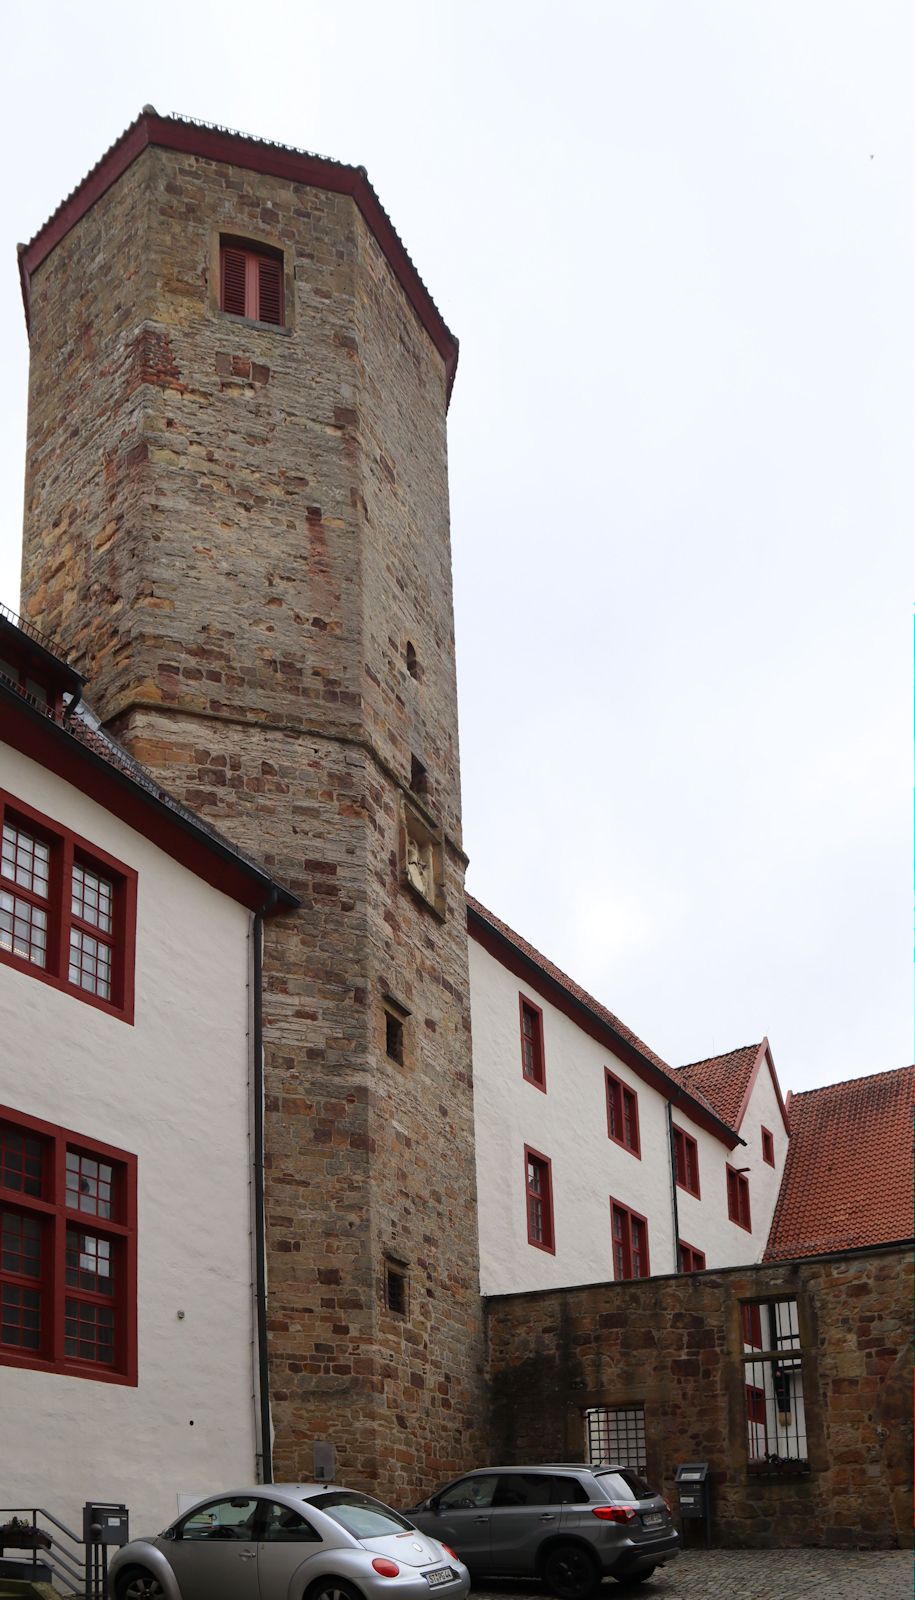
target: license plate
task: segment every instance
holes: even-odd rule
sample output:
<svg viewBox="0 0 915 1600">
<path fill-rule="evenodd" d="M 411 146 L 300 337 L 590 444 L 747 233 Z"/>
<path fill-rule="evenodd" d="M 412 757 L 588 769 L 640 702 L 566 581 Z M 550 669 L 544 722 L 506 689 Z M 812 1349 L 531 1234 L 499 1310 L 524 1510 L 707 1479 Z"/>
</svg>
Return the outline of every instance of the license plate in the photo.
<svg viewBox="0 0 915 1600">
<path fill-rule="evenodd" d="M 664 1518 L 661 1512 L 643 1514 L 642 1520 L 645 1527 L 657 1527 L 663 1524 Z"/>
<path fill-rule="evenodd" d="M 454 1573 L 450 1566 L 430 1571 L 425 1574 L 426 1580 L 430 1587 L 436 1587 L 451 1582 L 454 1577 Z"/>
</svg>

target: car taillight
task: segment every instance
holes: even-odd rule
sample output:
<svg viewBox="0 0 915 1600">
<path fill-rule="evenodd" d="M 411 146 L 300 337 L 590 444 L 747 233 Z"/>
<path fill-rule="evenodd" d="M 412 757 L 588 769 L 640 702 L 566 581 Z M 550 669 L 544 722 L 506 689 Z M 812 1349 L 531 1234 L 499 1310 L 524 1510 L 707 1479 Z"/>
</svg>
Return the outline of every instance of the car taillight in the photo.
<svg viewBox="0 0 915 1600">
<path fill-rule="evenodd" d="M 672 1515 L 672 1509 L 669 1501 L 666 1497 L 662 1497 L 664 1505 L 667 1511 L 668 1515 Z"/>
<path fill-rule="evenodd" d="M 637 1510 L 628 1505 L 608 1505 L 591 1506 L 592 1514 L 600 1520 L 623 1524 L 635 1521 L 638 1515 Z"/>
<path fill-rule="evenodd" d="M 397 1577 L 400 1573 L 400 1569 L 397 1563 L 389 1559 L 380 1557 L 377 1557 L 372 1560 L 372 1567 L 380 1576 L 391 1578 Z"/>
<path fill-rule="evenodd" d="M 454 1550 L 446 1544 L 442 1543 L 442 1547 L 446 1554 L 454 1560 L 459 1560 L 459 1558 Z"/>
</svg>

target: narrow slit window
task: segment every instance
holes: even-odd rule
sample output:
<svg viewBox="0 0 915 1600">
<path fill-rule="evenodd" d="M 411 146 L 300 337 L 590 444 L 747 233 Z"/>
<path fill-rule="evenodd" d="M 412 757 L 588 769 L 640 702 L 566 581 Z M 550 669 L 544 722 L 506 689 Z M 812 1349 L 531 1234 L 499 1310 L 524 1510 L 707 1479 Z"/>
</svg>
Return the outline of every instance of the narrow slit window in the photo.
<svg viewBox="0 0 915 1600">
<path fill-rule="evenodd" d="M 385 1287 L 385 1304 L 387 1309 L 396 1315 L 406 1317 L 408 1309 L 408 1274 L 401 1264 L 386 1260 L 384 1281 Z"/>
<path fill-rule="evenodd" d="M 404 1028 L 402 1020 L 390 1012 L 385 1012 L 386 1055 L 399 1065 L 403 1065 L 404 1053 Z"/>
</svg>

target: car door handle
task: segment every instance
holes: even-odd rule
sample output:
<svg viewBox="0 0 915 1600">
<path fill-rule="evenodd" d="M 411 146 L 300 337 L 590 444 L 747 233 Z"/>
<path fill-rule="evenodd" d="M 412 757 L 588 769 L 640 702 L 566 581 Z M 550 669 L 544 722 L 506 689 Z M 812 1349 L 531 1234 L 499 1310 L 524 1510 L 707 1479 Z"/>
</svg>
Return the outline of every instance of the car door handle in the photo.
<svg viewBox="0 0 915 1600">
<path fill-rule="evenodd" d="M 488 1517 L 479 1517 L 474 1519 L 475 1524 L 484 1524 L 488 1523 L 489 1519 Z"/>
<path fill-rule="evenodd" d="M 242 1560 L 249 1560 L 256 1559 L 257 1551 L 253 1550 L 251 1551 L 238 1552 L 238 1558 Z"/>
<path fill-rule="evenodd" d="M 555 1514 L 548 1513 L 546 1514 L 541 1514 L 539 1518 L 540 1521 L 548 1521 L 555 1520 Z"/>
</svg>

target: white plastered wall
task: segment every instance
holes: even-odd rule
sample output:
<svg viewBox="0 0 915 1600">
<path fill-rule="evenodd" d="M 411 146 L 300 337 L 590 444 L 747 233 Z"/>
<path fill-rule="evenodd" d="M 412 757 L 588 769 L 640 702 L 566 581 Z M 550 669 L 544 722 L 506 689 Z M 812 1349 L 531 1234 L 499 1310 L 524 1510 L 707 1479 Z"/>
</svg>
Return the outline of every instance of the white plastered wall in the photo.
<svg viewBox="0 0 915 1600">
<path fill-rule="evenodd" d="M 248 1053 L 247 1047 L 250 914 L 79 792 L 30 760 L 0 745 L 0 787 L 137 870 L 136 1009 L 133 1027 L 8 965 L 0 965 L 0 1103 L 134 1153 L 138 1159 L 138 1387 L 0 1365 L 0 1505 L 44 1505 L 78 1531 L 85 1499 L 124 1501 L 130 1509 L 132 1533 L 160 1529 L 176 1514 L 178 1492 L 200 1493 L 253 1482 L 255 1469 Z"/>
<path fill-rule="evenodd" d="M 666 1099 L 471 938 L 469 944 L 482 1293 L 497 1294 L 612 1280 L 610 1196 L 648 1220 L 649 1263 L 652 1276 L 676 1271 Z M 700 1198 L 677 1186 L 678 1238 L 704 1252 L 708 1269 L 760 1260 L 765 1248 L 788 1142 L 768 1068 L 764 1063 L 754 1086 L 740 1134 L 748 1143 L 730 1148 L 674 1105 L 673 1121 L 698 1141 Z M 524 1162 L 525 1144 L 550 1159 L 554 1203 L 555 1255 L 528 1243 Z M 637 1091 L 641 1153 L 640 1159 L 607 1138 L 604 1068 Z M 546 1094 L 523 1078 L 520 1053 L 519 992 L 543 1009 Z M 728 1219 L 726 1165 L 749 1169 L 752 1232 Z M 760 1126 L 766 1126 L 775 1136 L 776 1167 L 763 1163 Z"/>
</svg>

